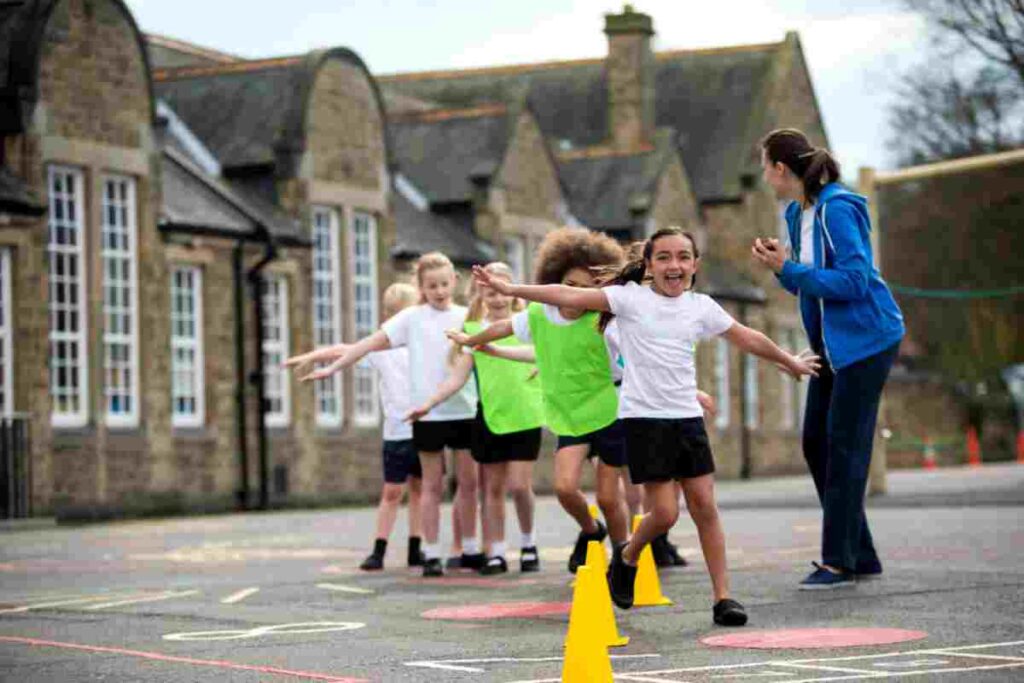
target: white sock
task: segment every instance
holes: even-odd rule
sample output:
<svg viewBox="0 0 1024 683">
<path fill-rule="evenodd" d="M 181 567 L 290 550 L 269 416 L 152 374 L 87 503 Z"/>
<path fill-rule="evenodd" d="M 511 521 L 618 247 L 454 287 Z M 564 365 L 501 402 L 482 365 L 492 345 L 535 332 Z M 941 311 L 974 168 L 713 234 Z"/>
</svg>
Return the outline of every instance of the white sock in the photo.
<svg viewBox="0 0 1024 683">
<path fill-rule="evenodd" d="M 497 541 L 492 544 L 490 556 L 493 557 L 500 557 L 504 558 L 506 554 L 506 541 Z"/>
<path fill-rule="evenodd" d="M 440 558 L 440 543 L 425 543 L 421 546 L 425 558 L 428 560 Z"/>
<path fill-rule="evenodd" d="M 536 544 L 534 531 L 533 533 L 532 531 L 528 533 L 524 532 L 521 535 L 521 548 L 527 548 L 534 547 Z"/>
<path fill-rule="evenodd" d="M 480 553 L 480 547 L 477 538 L 473 537 L 464 537 L 462 540 L 462 544 L 463 554 L 470 555 L 475 555 Z"/>
</svg>

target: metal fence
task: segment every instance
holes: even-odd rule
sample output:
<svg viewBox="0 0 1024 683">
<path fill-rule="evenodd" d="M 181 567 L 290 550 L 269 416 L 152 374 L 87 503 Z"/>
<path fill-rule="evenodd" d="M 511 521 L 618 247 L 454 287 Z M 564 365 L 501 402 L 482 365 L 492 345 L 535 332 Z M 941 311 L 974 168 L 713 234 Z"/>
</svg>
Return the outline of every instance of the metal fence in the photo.
<svg viewBox="0 0 1024 683">
<path fill-rule="evenodd" d="M 6 519 L 27 517 L 31 515 L 31 486 L 32 476 L 30 454 L 30 423 L 28 416 L 15 414 L 0 417 L 0 518 Z"/>
</svg>

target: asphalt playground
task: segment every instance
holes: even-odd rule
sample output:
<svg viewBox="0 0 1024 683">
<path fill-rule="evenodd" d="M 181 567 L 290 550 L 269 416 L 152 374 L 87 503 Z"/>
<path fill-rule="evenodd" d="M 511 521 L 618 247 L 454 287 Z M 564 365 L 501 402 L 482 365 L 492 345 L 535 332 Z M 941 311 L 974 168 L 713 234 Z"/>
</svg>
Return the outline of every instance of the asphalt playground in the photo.
<svg viewBox="0 0 1024 683">
<path fill-rule="evenodd" d="M 543 552 L 541 573 L 521 575 L 513 554 L 510 574 L 494 578 L 459 572 L 428 581 L 403 566 L 405 528 L 400 520 L 383 573 L 366 574 L 355 569 L 367 551 L 374 510 L 361 508 L 194 517 L 69 527 L 44 524 L 9 524 L 0 529 L 0 681 L 559 681 L 573 579 L 564 568 L 574 537 L 572 524 L 551 498 L 538 503 L 538 539 Z M 870 502 L 870 518 L 885 567 L 883 579 L 832 592 L 804 593 L 795 589 L 817 555 L 821 521 L 806 477 L 720 483 L 718 493 L 727 535 L 734 596 L 746 605 L 752 619 L 745 629 L 725 629 L 712 625 L 710 591 L 693 525 L 684 516 L 671 535 L 692 564 L 660 573 L 661 588 L 673 605 L 616 612 L 617 626 L 630 644 L 610 650 L 616 680 L 645 682 L 902 680 L 997 681 L 1024 680 L 1024 465 L 1006 464 L 987 467 L 890 473 L 890 494 Z M 742 637 L 741 647 L 722 647 L 721 636 Z M 508 530 L 512 548 L 518 535 L 511 513 Z"/>
</svg>

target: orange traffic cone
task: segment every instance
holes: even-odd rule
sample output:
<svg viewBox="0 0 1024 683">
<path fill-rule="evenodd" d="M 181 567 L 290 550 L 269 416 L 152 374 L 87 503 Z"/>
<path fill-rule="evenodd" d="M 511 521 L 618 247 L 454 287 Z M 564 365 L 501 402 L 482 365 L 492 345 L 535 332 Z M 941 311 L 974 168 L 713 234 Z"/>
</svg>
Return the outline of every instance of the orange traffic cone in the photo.
<svg viewBox="0 0 1024 683">
<path fill-rule="evenodd" d="M 968 460 L 967 461 L 968 465 L 972 467 L 978 467 L 982 465 L 981 454 L 981 450 L 976 428 L 973 426 L 968 427 L 966 439 Z"/>
<path fill-rule="evenodd" d="M 652 551 L 649 544 L 644 546 L 639 557 L 634 585 L 634 607 L 661 606 L 673 605 L 673 602 L 662 593 L 658 574 Z M 633 522 L 633 528 L 634 534 L 642 519 L 643 515 L 635 515 Z"/>
<path fill-rule="evenodd" d="M 922 467 L 926 470 L 933 470 L 937 468 L 936 460 L 935 449 L 930 437 L 926 436 L 924 439 L 924 446 Z"/>
</svg>

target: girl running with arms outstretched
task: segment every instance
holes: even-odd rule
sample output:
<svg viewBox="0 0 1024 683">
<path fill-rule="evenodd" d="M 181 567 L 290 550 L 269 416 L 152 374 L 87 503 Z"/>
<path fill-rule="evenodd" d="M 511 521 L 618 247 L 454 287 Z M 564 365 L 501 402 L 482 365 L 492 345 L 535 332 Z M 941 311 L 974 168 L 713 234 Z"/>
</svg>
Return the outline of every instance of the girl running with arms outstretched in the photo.
<svg viewBox="0 0 1024 683">
<path fill-rule="evenodd" d="M 698 340 L 720 335 L 743 350 L 774 362 L 797 378 L 817 373 L 817 358 L 787 354 L 763 334 L 737 323 L 711 297 L 691 291 L 700 258 L 693 236 L 678 228 L 665 228 L 654 233 L 645 246 L 642 259 L 628 264 L 610 286 L 597 289 L 559 285 L 515 286 L 493 279 L 483 270 L 473 270 L 476 280 L 514 296 L 554 305 L 602 312 L 602 325 L 615 317 L 626 362 L 619 414 L 624 425 L 631 479 L 644 485 L 652 507 L 627 544 L 615 546 L 609 569 L 609 582 L 613 599 L 620 608 L 631 608 L 636 567 L 642 548 L 674 525 L 680 511 L 675 484 L 681 483 L 691 517 L 695 522 L 714 592 L 713 618 L 716 623 L 729 626 L 745 625 L 748 616 L 741 604 L 730 598 L 724 534 L 714 497 L 713 476 L 714 464 L 696 394 L 695 346 Z M 649 285 L 641 284 L 648 270 L 652 278 Z"/>
</svg>

